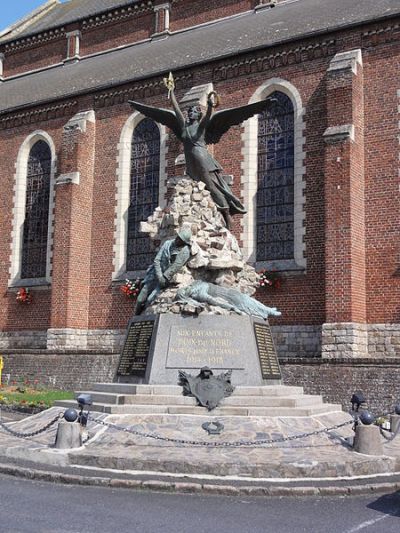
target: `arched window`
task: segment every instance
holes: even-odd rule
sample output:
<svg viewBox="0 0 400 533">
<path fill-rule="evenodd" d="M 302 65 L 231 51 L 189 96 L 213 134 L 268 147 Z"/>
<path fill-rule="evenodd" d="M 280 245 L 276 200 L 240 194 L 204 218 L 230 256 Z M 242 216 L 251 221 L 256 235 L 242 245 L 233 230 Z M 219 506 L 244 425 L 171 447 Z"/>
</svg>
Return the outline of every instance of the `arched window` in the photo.
<svg viewBox="0 0 400 533">
<path fill-rule="evenodd" d="M 51 171 L 51 151 L 49 146 L 44 140 L 39 140 L 32 147 L 29 153 L 27 168 L 26 186 L 25 217 L 23 227 L 22 243 L 21 266 L 21 278 L 44 278 L 46 274 L 48 243 L 49 211 Z"/>
<path fill-rule="evenodd" d="M 258 125 L 258 145 L 257 198 L 256 202 L 257 208 L 256 226 L 257 225 L 256 261 L 262 261 L 285 260 L 294 258 L 294 110 L 292 102 L 288 96 L 279 91 L 274 91 L 271 96 L 275 101 L 271 107 L 259 116 Z"/>
<path fill-rule="evenodd" d="M 154 255 L 150 239 L 147 235 L 139 232 L 141 221 L 145 221 L 153 212 L 158 205 L 159 201 L 160 157 L 160 132 L 158 127 L 151 119 L 145 118 L 136 127 L 133 131 L 131 149 L 130 192 L 130 203 L 128 211 L 127 247 L 126 260 L 126 271 L 144 271 L 152 262 Z"/>
</svg>

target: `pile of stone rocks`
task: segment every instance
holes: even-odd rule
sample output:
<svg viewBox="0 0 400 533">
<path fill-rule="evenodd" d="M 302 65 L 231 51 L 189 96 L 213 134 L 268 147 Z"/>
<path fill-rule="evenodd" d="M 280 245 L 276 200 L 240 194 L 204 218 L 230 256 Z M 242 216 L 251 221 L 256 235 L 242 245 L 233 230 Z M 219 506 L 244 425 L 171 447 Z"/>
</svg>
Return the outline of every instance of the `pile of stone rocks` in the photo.
<svg viewBox="0 0 400 533">
<path fill-rule="evenodd" d="M 154 303 L 146 309 L 146 314 L 156 314 L 168 312 L 190 314 L 212 313 L 217 314 L 229 314 L 233 312 L 222 308 L 205 304 L 189 304 L 174 301 L 178 289 L 189 285 L 196 280 L 200 280 L 235 289 L 250 295 L 254 293 L 258 285 L 258 276 L 253 267 L 244 262 L 240 248 L 234 235 L 226 228 L 224 220 L 209 192 L 203 182 L 196 182 L 188 178 L 179 178 L 168 181 L 172 194 L 165 208 L 157 207 L 152 216 L 145 222 L 141 223 L 141 231 L 148 234 L 155 242 L 161 242 L 174 237 L 179 229 L 190 227 L 192 234 L 191 259 L 185 268 L 174 277 L 173 284 L 163 291 Z"/>
</svg>

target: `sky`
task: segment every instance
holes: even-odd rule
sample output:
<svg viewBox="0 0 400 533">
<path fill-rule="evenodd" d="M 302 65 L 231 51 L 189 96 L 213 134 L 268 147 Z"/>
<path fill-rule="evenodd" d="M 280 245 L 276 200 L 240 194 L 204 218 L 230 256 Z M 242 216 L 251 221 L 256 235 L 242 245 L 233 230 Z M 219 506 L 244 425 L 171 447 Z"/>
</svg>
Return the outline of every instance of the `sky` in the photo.
<svg viewBox="0 0 400 533">
<path fill-rule="evenodd" d="M 0 31 L 11 25 L 30 12 L 46 2 L 46 0 L 0 0 Z"/>
</svg>

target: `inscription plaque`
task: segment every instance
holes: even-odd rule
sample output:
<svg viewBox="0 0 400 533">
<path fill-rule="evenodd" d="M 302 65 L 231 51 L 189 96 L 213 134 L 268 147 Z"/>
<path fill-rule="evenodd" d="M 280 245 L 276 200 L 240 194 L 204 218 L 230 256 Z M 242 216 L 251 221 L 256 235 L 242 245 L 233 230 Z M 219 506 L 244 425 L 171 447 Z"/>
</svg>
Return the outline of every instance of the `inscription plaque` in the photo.
<svg viewBox="0 0 400 533">
<path fill-rule="evenodd" d="M 280 367 L 270 328 L 269 324 L 264 324 L 254 323 L 254 329 L 258 351 L 262 376 L 263 379 L 281 379 L 281 374 Z"/>
<path fill-rule="evenodd" d="M 120 359 L 117 372 L 117 376 L 133 376 L 144 377 L 146 372 L 148 357 L 150 349 L 154 326 L 154 320 L 145 320 L 141 321 L 134 321 L 130 322 L 122 353 Z"/>
<path fill-rule="evenodd" d="M 167 368 L 200 368 L 204 366 L 208 366 L 214 369 L 222 369 L 226 368 L 235 369 L 243 369 L 242 355 L 244 347 L 241 336 L 241 332 L 232 328 L 223 330 L 219 327 L 209 321 L 204 325 L 196 327 L 176 326 L 171 327 L 168 347 L 167 364 Z"/>
</svg>

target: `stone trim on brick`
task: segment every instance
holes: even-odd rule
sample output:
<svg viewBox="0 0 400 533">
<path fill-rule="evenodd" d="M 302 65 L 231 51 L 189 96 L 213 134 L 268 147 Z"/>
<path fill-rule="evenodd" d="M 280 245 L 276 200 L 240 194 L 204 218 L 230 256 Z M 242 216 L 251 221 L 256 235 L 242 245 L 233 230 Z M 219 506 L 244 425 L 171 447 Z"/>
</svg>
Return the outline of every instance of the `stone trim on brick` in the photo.
<svg viewBox="0 0 400 533">
<path fill-rule="evenodd" d="M 332 144 L 338 142 L 344 142 L 349 140 L 354 142 L 355 138 L 355 129 L 353 124 L 346 124 L 344 125 L 328 127 L 325 131 L 323 135 L 324 141 L 329 144 Z"/>
<path fill-rule="evenodd" d="M 368 357 L 368 325 L 364 324 L 348 322 L 350 323 L 325 323 L 322 327 L 322 347 L 321 354 L 323 358 L 351 358 Z"/>
<path fill-rule="evenodd" d="M 170 7 L 171 7 L 169 2 L 165 2 L 154 6 L 155 20 L 155 30 L 152 36 L 152 38 L 168 35 L 170 26 Z"/>
<path fill-rule="evenodd" d="M 68 328 L 51 328 L 47 330 L 47 348 L 49 352 L 53 352 L 69 350 L 88 350 L 97 349 L 113 351 L 119 351 L 122 347 L 126 332 L 123 330 L 91 330 Z"/>
<path fill-rule="evenodd" d="M 65 116 L 66 115 L 70 116 L 74 109 L 77 105 L 77 101 L 72 101 L 67 103 L 40 108 L 33 111 L 27 111 L 16 114 L 6 114 L 0 118 L 0 130 L 9 129 L 23 125 L 31 124 L 35 124 L 46 121 Z"/>
<path fill-rule="evenodd" d="M 334 39 L 330 39 L 319 42 L 288 48 L 279 51 L 269 52 L 266 55 L 264 51 L 257 52 L 253 51 L 239 60 L 235 59 L 231 61 L 224 59 L 223 64 L 218 64 L 213 70 L 212 78 L 214 82 L 250 75 L 257 72 L 264 72 L 294 63 L 298 64 L 307 61 L 311 61 L 317 58 L 330 56 L 336 52 L 337 44 Z"/>
<path fill-rule="evenodd" d="M 351 69 L 355 76 L 357 73 L 357 69 L 358 65 L 362 66 L 363 65 L 361 49 L 354 49 L 354 50 L 343 52 L 337 53 L 331 61 L 327 71 L 331 73 L 337 71 Z"/>
<path fill-rule="evenodd" d="M 16 171 L 14 177 L 14 183 L 12 232 L 10 262 L 8 286 L 12 286 L 15 284 L 21 285 L 21 264 L 23 229 L 23 225 L 25 218 L 26 195 L 27 173 L 27 167 L 30 151 L 33 146 L 37 141 L 42 140 L 46 142 L 50 148 L 51 154 L 51 162 L 49 212 L 47 250 L 46 275 L 42 282 L 47 283 L 51 283 L 51 266 L 53 242 L 54 197 L 55 193 L 56 153 L 54 142 L 51 137 L 45 132 L 41 130 L 36 130 L 26 138 L 20 148 L 15 166 Z"/>
<path fill-rule="evenodd" d="M 134 112 L 127 120 L 122 130 L 118 146 L 117 165 L 116 202 L 114 232 L 113 263 L 114 267 L 112 277 L 113 281 L 124 279 L 129 276 L 140 275 L 143 273 L 127 273 L 126 268 L 127 224 L 128 224 L 127 215 L 129 204 L 130 178 L 131 162 L 131 143 L 133 131 L 136 127 L 145 117 L 138 112 Z M 168 136 L 165 126 L 158 124 L 160 132 L 160 169 L 159 192 L 159 204 L 162 208 L 165 204 L 166 187 L 167 145 Z"/>
<path fill-rule="evenodd" d="M 64 127 L 64 130 L 76 129 L 84 133 L 86 132 L 87 122 L 95 123 L 96 121 L 95 111 L 93 109 L 91 110 L 83 111 L 76 114 L 70 119 Z"/>
<path fill-rule="evenodd" d="M 400 324 L 370 324 L 368 327 L 368 352 L 370 357 L 375 357 L 396 358 L 400 357 Z"/>
<path fill-rule="evenodd" d="M 70 32 L 66 33 L 67 41 L 67 51 L 66 58 L 63 62 L 78 61 L 80 58 L 80 47 L 81 33 L 78 29 Z"/>
<path fill-rule="evenodd" d="M 291 99 L 294 110 L 294 256 L 293 260 L 283 261 L 270 261 L 257 264 L 257 268 L 262 268 L 284 270 L 299 270 L 306 268 L 305 249 L 305 185 L 304 178 L 306 171 L 305 167 L 304 132 L 305 127 L 304 120 L 304 110 L 299 92 L 290 82 L 279 78 L 272 78 L 260 86 L 248 102 L 252 103 L 264 99 L 275 91 L 283 92 Z M 242 165 L 241 185 L 244 204 L 247 210 L 247 215 L 242 218 L 242 227 L 241 240 L 243 244 L 243 255 L 248 262 L 255 263 L 256 257 L 256 208 L 257 174 L 258 126 L 258 116 L 253 116 L 245 122 L 242 137 L 242 152 L 243 160 Z"/>
<path fill-rule="evenodd" d="M 122 7 L 105 13 L 89 17 L 82 22 L 82 30 L 94 28 L 108 24 L 112 24 L 122 20 L 142 14 L 153 10 L 153 1 L 144 1 L 140 3 L 138 2 L 131 6 Z"/>
<path fill-rule="evenodd" d="M 56 178 L 55 183 L 56 186 L 64 184 L 74 184 L 79 185 L 80 181 L 80 172 L 73 172 L 65 174 L 61 174 Z"/>
</svg>

